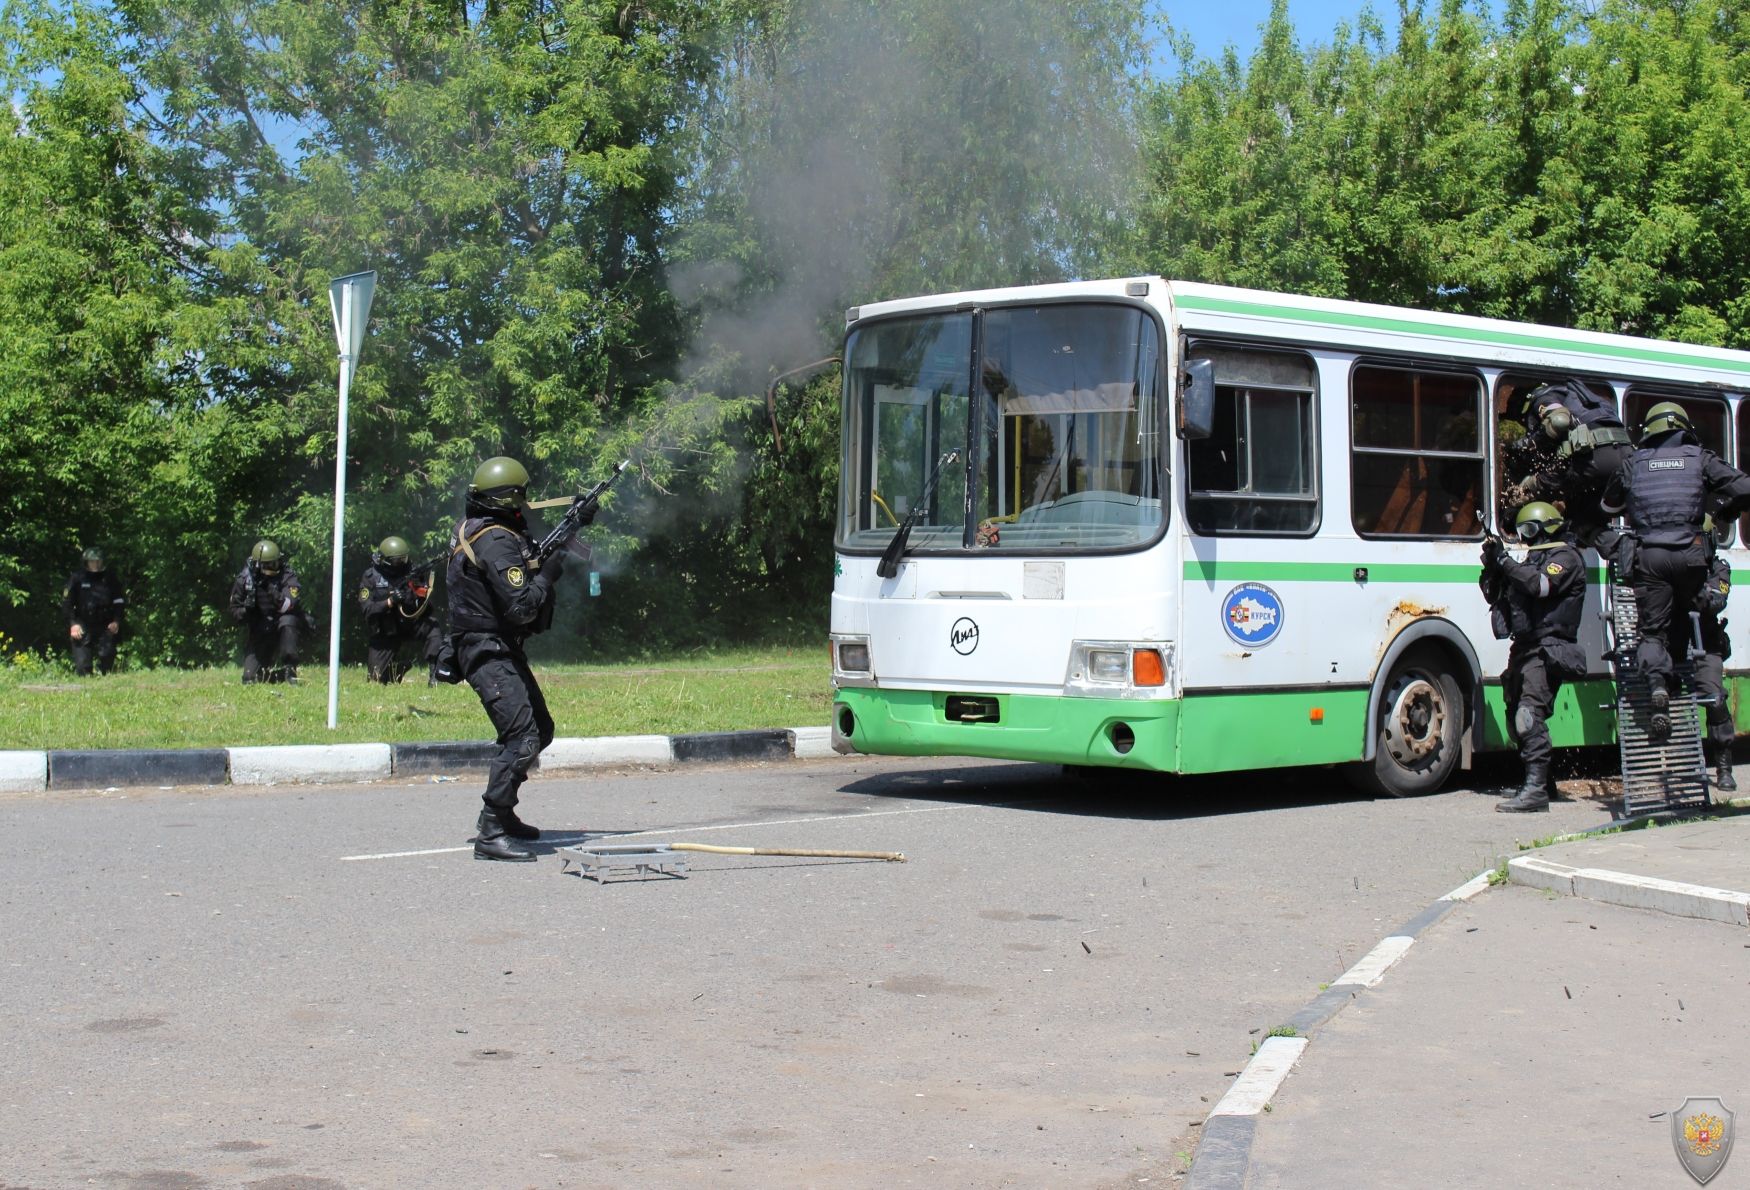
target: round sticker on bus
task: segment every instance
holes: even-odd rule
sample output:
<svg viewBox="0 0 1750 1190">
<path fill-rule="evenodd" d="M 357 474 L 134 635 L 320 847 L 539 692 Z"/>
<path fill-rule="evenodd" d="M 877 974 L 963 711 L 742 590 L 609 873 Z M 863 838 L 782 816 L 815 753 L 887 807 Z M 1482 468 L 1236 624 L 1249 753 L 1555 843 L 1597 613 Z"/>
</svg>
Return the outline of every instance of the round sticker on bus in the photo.
<svg viewBox="0 0 1750 1190">
<path fill-rule="evenodd" d="M 1243 646 L 1258 647 L 1268 644 L 1278 635 L 1283 622 L 1283 605 L 1277 594 L 1268 587 L 1258 583 L 1247 582 L 1234 587 L 1225 597 L 1222 608 L 1223 626 L 1230 638 Z"/>
</svg>

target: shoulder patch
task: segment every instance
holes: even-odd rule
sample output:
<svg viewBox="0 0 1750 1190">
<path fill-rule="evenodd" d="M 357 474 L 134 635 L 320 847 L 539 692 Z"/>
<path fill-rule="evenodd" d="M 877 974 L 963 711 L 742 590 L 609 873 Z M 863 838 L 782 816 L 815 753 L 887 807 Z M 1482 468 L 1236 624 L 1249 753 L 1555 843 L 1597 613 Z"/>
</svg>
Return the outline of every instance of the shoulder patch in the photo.
<svg viewBox="0 0 1750 1190">
<path fill-rule="evenodd" d="M 520 566 L 515 565 L 508 567 L 505 573 L 506 580 L 514 587 L 523 587 L 525 580 L 524 569 Z"/>
<path fill-rule="evenodd" d="M 289 588 L 288 597 L 294 599 L 298 598 L 299 590 L 296 586 Z"/>
<path fill-rule="evenodd" d="M 1546 565 L 1545 570 L 1548 575 L 1555 576 L 1564 572 L 1564 566 L 1560 563 L 1551 561 Z"/>
<path fill-rule="evenodd" d="M 371 592 L 368 587 L 361 587 L 359 591 L 359 597 L 361 601 L 369 602 Z"/>
</svg>

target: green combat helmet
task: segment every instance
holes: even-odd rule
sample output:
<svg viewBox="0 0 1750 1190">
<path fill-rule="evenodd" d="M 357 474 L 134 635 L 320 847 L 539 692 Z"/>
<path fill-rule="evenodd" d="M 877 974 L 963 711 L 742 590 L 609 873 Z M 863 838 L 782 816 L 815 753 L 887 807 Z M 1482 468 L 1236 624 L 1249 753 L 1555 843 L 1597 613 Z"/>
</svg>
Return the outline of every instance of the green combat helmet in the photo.
<svg viewBox="0 0 1750 1190">
<path fill-rule="evenodd" d="M 468 496 L 471 501 L 488 508 L 511 510 L 526 507 L 530 477 L 523 465 L 510 457 L 498 456 L 485 461 L 476 469 L 468 490 Z"/>
<path fill-rule="evenodd" d="M 1542 420 L 1542 426 L 1545 436 L 1554 441 L 1561 442 L 1566 440 L 1575 423 L 1574 415 L 1562 405 L 1553 405 L 1545 410 Z"/>
<path fill-rule="evenodd" d="M 281 564 L 281 552 L 276 543 L 266 539 L 256 542 L 250 553 L 250 566 L 264 573 L 275 574 L 279 572 Z"/>
<path fill-rule="evenodd" d="M 85 563 L 98 563 L 97 569 L 101 569 L 106 561 L 105 553 L 99 548 L 94 546 L 88 548 L 83 552 L 82 559 Z"/>
<path fill-rule="evenodd" d="M 1682 407 L 1674 402 L 1662 402 L 1655 405 L 1647 412 L 1643 425 L 1643 436 L 1666 432 L 1672 430 L 1693 430 L 1693 424 Z"/>
<path fill-rule="evenodd" d="M 1540 538 L 1547 545 L 1555 545 L 1566 523 L 1562 515 L 1551 503 L 1537 501 L 1526 505 L 1517 513 L 1516 528 L 1520 539 L 1527 544 L 1538 543 Z"/>
<path fill-rule="evenodd" d="M 382 540 L 373 555 L 373 561 L 379 566 L 398 566 L 408 564 L 410 548 L 407 542 L 401 537 L 392 535 Z"/>
</svg>

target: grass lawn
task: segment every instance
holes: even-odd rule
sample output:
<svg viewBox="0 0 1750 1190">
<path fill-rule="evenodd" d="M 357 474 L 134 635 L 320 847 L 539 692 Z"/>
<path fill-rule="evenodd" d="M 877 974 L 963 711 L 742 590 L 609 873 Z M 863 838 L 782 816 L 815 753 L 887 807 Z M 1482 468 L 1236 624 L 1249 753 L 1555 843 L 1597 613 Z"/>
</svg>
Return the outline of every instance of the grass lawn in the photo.
<svg viewBox="0 0 1750 1190">
<path fill-rule="evenodd" d="M 301 685 L 241 685 L 239 669 L 145 671 L 88 679 L 0 670 L 0 749 L 188 748 L 310 743 L 486 739 L 494 733 L 468 685 L 427 687 L 423 673 L 391 688 L 368 684 L 362 667 L 346 667 L 341 678 L 339 728 L 326 729 L 327 669 L 304 666 Z M 828 724 L 831 704 L 830 672 L 824 647 L 746 650 L 616 666 L 536 666 L 559 736 L 654 734 Z"/>
</svg>

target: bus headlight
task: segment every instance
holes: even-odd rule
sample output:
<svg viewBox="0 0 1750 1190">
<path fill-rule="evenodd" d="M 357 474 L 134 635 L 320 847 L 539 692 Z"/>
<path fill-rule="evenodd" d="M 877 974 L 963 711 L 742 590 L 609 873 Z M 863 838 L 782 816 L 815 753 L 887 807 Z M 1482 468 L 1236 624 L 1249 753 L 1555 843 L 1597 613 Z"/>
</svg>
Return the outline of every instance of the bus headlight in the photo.
<svg viewBox="0 0 1750 1190">
<path fill-rule="evenodd" d="M 1072 641 L 1069 667 L 1064 687 L 1065 696 L 1141 699 L 1177 698 L 1173 663 L 1175 651 L 1173 642 Z"/>
<path fill-rule="evenodd" d="M 838 687 L 875 686 L 870 638 L 866 635 L 839 634 L 835 633 L 831 635 L 833 681 Z"/>
<path fill-rule="evenodd" d="M 1091 650 L 1088 655 L 1088 676 L 1091 681 L 1122 683 L 1129 677 L 1130 659 L 1128 651 L 1108 650 Z"/>
</svg>

